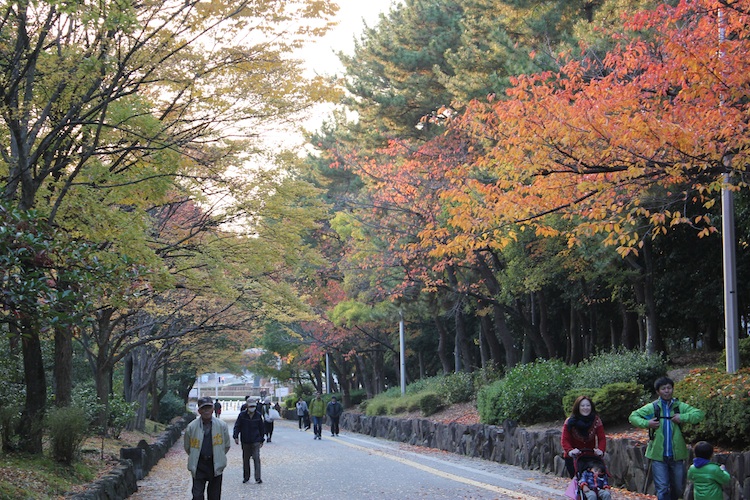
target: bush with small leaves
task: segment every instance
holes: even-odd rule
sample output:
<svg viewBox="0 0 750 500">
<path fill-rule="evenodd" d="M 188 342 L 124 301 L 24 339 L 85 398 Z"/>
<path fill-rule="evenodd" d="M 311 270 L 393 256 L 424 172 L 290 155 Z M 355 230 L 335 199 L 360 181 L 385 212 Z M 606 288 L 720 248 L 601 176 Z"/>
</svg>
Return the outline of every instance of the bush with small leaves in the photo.
<svg viewBox="0 0 750 500">
<path fill-rule="evenodd" d="M 642 388 L 638 383 L 634 382 L 619 382 L 605 385 L 596 392 L 593 397 L 594 404 L 601 419 L 605 424 L 613 424 L 627 422 L 630 413 L 641 405 L 644 396 L 644 392 Z"/>
<path fill-rule="evenodd" d="M 419 400 L 419 406 L 422 413 L 425 417 L 431 416 L 444 408 L 444 402 L 439 394 L 431 392 L 427 392 L 420 395 Z"/>
<path fill-rule="evenodd" d="M 668 371 L 665 360 L 659 354 L 650 354 L 639 351 L 631 351 L 624 349 L 616 349 L 611 351 L 602 353 L 591 357 L 585 360 L 578 365 L 573 382 L 573 388 L 600 388 L 608 384 L 619 382 L 629 382 L 634 380 L 641 385 L 644 389 L 649 391 L 653 389 L 653 382 Z"/>
<path fill-rule="evenodd" d="M 732 374 L 726 373 L 715 368 L 694 369 L 682 380 L 675 384 L 675 397 L 705 412 L 705 418 L 700 424 L 680 425 L 687 441 L 706 440 L 715 444 L 746 448 L 750 445 L 750 377 L 750 368 L 743 368 Z"/>
<path fill-rule="evenodd" d="M 108 425 L 109 431 L 112 437 L 118 440 L 121 434 L 131 420 L 135 417 L 138 404 L 135 402 L 129 402 L 125 401 L 124 397 L 118 394 L 112 394 L 109 399 L 109 414 Z"/>
<path fill-rule="evenodd" d="M 532 363 L 516 366 L 501 380 L 482 389 L 477 396 L 477 402 L 480 418 L 484 423 L 499 424 L 508 419 L 525 424 L 532 424 L 560 418 L 564 416 L 560 395 L 570 389 L 573 369 L 560 360 L 539 360 Z"/>
<path fill-rule="evenodd" d="M 69 406 L 61 408 L 52 408 L 48 413 L 46 419 L 46 427 L 48 431 L 51 443 L 50 451 L 53 459 L 61 463 L 68 465 L 72 464 L 78 453 L 88 431 L 88 418 L 83 410 L 79 408 Z"/>
<path fill-rule="evenodd" d="M 387 415 L 389 412 L 389 407 L 386 399 L 381 398 L 379 399 L 373 399 L 368 402 L 365 409 L 366 415 L 371 416 L 378 416 Z"/>
<path fill-rule="evenodd" d="M 448 404 L 453 404 L 470 401 L 474 398 L 474 390 L 473 379 L 470 373 L 463 372 L 458 372 L 441 377 L 436 385 L 435 392 Z"/>
<path fill-rule="evenodd" d="M 161 399 L 159 405 L 159 413 L 158 418 L 160 423 L 168 423 L 176 417 L 180 417 L 186 413 L 185 403 L 179 396 L 168 390 Z"/>
</svg>

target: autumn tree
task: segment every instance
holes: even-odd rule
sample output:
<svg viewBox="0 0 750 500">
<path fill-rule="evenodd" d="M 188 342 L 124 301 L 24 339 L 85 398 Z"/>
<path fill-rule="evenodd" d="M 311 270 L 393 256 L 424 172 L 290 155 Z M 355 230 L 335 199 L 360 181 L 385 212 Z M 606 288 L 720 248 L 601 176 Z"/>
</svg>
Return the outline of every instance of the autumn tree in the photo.
<svg viewBox="0 0 750 500">
<path fill-rule="evenodd" d="M 302 41 L 326 31 L 326 18 L 336 10 L 329 2 L 286 2 L 269 0 L 233 2 L 122 3 L 74 4 L 9 2 L 2 26 L 3 44 L 0 101 L 7 132 L 2 135 L 2 200 L 22 210 L 37 208 L 43 218 L 73 231 L 76 212 L 75 195 L 108 191 L 125 184 L 142 186 L 155 179 L 175 178 L 179 170 L 185 180 L 216 181 L 219 170 L 212 170 L 219 159 L 238 155 L 244 148 L 237 141 L 254 137 L 261 125 L 302 110 L 328 94 L 319 81 L 309 82 L 301 77 L 300 65 L 288 56 Z M 24 333 L 24 358 L 30 375 L 39 373 L 42 361 L 37 348 L 39 329 L 31 326 Z M 38 426 L 46 398 L 46 388 L 29 387 L 25 406 L 33 426 Z M 28 452 L 41 451 L 41 434 L 26 434 Z M 181 152 L 185 163 L 173 155 Z"/>
</svg>

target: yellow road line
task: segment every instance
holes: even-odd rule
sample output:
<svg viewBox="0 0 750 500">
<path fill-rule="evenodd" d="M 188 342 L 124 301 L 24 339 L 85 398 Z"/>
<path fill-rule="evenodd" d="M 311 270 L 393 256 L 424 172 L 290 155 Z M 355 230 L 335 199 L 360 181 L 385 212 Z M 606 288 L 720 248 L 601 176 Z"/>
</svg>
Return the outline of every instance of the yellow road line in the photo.
<svg viewBox="0 0 750 500">
<path fill-rule="evenodd" d="M 545 497 L 537 497 L 523 494 L 516 491 L 477 481 L 452 474 L 406 459 L 388 454 L 382 451 L 357 445 L 341 440 L 335 442 L 343 445 L 387 458 L 415 468 L 444 478 L 505 495 L 511 498 L 526 500 L 537 500 Z"/>
</svg>

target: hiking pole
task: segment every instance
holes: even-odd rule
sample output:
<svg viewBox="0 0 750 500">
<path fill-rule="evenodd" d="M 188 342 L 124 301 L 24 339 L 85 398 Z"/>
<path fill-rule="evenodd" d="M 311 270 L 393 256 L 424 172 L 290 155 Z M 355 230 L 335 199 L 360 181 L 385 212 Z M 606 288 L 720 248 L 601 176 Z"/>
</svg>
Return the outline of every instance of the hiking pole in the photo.
<svg viewBox="0 0 750 500">
<path fill-rule="evenodd" d="M 644 481 L 642 489 L 642 493 L 645 494 L 648 486 L 651 474 L 651 460 L 647 458 L 646 461 L 645 473 L 644 477 Z"/>
</svg>

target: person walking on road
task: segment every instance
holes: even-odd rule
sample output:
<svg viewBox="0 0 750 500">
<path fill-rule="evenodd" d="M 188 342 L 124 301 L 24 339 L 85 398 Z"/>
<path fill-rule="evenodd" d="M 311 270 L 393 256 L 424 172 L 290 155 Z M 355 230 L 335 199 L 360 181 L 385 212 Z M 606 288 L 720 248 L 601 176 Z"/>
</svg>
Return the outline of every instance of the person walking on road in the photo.
<svg viewBox="0 0 750 500">
<path fill-rule="evenodd" d="M 234 426 L 233 435 L 236 444 L 240 444 L 241 439 L 243 468 L 243 483 L 247 483 L 250 478 L 250 461 L 252 458 L 253 463 L 255 483 L 262 484 L 261 471 L 260 449 L 263 445 L 265 428 L 263 419 L 261 414 L 257 409 L 257 403 L 253 400 L 248 400 L 246 410 L 239 414 Z"/>
<path fill-rule="evenodd" d="M 214 404 L 214 412 L 216 417 L 219 418 L 221 417 L 222 407 L 222 406 L 219 400 L 217 399 Z"/>
<path fill-rule="evenodd" d="M 318 391 L 310 404 L 309 412 L 313 421 L 314 439 L 322 440 L 322 425 L 325 414 L 325 404 L 321 398 L 321 395 Z"/>
<path fill-rule="evenodd" d="M 213 417 L 214 405 L 211 397 L 201 397 L 198 401 L 198 408 L 199 418 L 195 419 L 186 427 L 184 435 L 184 448 L 189 457 L 187 467 L 192 476 L 192 500 L 204 500 L 204 492 L 207 488 L 208 500 L 220 500 L 223 472 L 227 464 L 227 454 L 231 445 L 227 423 L 217 418 Z"/>
<path fill-rule="evenodd" d="M 281 418 L 279 413 L 276 408 L 271 406 L 271 400 L 266 400 L 265 404 L 266 408 L 265 421 L 265 430 L 266 442 L 271 443 L 274 429 L 274 422 Z"/>
<path fill-rule="evenodd" d="M 339 432 L 339 420 L 343 412 L 343 406 L 338 402 L 336 397 L 334 396 L 328 404 L 326 408 L 326 413 L 330 419 L 331 431 L 331 436 L 338 436 Z"/>
<path fill-rule="evenodd" d="M 658 500 L 675 500 L 683 497 L 685 486 L 685 461 L 688 457 L 688 450 L 679 425 L 685 423 L 695 424 L 703 420 L 705 415 L 703 411 L 673 397 L 674 383 L 669 377 L 661 377 L 655 381 L 654 387 L 659 398 L 655 401 L 633 411 L 629 417 L 630 423 L 636 427 L 649 429 L 649 439 L 645 456 L 649 459 Z"/>
<path fill-rule="evenodd" d="M 304 422 L 306 431 L 310 426 L 305 421 L 305 417 L 308 412 L 308 407 L 306 402 L 300 396 L 296 404 L 296 409 L 298 420 L 299 426 L 299 430 L 302 431 Z"/>
</svg>

